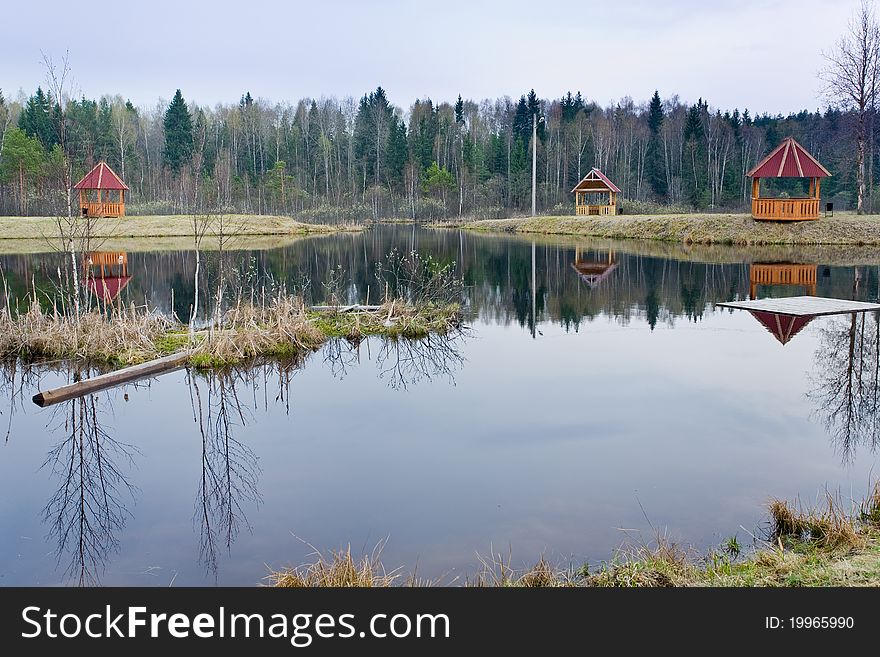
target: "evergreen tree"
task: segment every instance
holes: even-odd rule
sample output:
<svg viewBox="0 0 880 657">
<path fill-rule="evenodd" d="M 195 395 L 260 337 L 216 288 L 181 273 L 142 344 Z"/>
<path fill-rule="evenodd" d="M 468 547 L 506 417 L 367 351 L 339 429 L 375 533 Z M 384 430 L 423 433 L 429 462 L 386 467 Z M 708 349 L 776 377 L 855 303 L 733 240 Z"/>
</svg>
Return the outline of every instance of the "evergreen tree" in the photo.
<svg viewBox="0 0 880 657">
<path fill-rule="evenodd" d="M 659 94 L 656 89 L 649 106 L 648 125 L 650 134 L 645 156 L 645 168 L 648 181 L 653 192 L 661 201 L 665 200 L 668 192 L 666 165 L 660 133 L 664 120 L 664 114 Z"/>
<path fill-rule="evenodd" d="M 185 101 L 179 88 L 178 89 L 164 115 L 165 142 L 163 152 L 164 162 L 168 165 L 172 172 L 176 173 L 191 160 L 193 149 L 193 134 L 192 119 Z"/>
<path fill-rule="evenodd" d="M 394 110 L 388 101 L 384 90 L 380 85 L 375 91 L 362 97 L 355 120 L 354 137 L 354 156 L 363 173 L 363 183 L 379 185 L 388 178 L 384 163 L 385 149 L 388 143 L 388 133 L 394 125 Z"/>
<path fill-rule="evenodd" d="M 515 109 L 513 123 L 513 133 L 514 139 L 517 139 L 527 144 L 531 137 L 532 121 L 525 95 L 520 97 Z"/>
<path fill-rule="evenodd" d="M 531 140 L 531 135 L 533 116 L 537 121 L 537 137 L 542 143 L 545 139 L 545 125 L 542 114 L 540 101 L 532 88 L 526 98 L 528 113 L 528 135 L 527 142 Z"/>
<path fill-rule="evenodd" d="M 60 107 L 56 110 L 53 106 L 52 97 L 46 94 L 38 87 L 35 94 L 27 100 L 19 118 L 18 126 L 27 136 L 36 138 L 41 144 L 45 150 L 50 150 L 58 141 L 58 133 L 56 121 L 60 116 Z"/>
<path fill-rule="evenodd" d="M 99 160 L 112 161 L 115 151 L 115 142 L 113 132 L 111 106 L 106 98 L 102 98 L 98 106 L 97 121 L 97 156 Z"/>
<path fill-rule="evenodd" d="M 703 124 L 703 113 L 707 111 L 708 104 L 699 99 L 697 104 L 690 107 L 687 114 L 683 135 L 685 159 L 682 169 L 682 174 L 685 192 L 688 199 L 694 207 L 704 207 L 706 203 L 707 190 L 706 177 L 706 153 L 705 134 Z"/>
<path fill-rule="evenodd" d="M 394 126 L 389 130 L 388 137 L 388 141 L 385 153 L 385 165 L 387 172 L 388 183 L 392 186 L 403 186 L 404 172 L 407 160 L 407 136 L 405 124 L 400 120 L 393 118 Z"/>
<path fill-rule="evenodd" d="M 464 104 L 461 95 L 459 94 L 454 108 L 455 114 L 455 120 L 456 124 L 460 125 L 464 125 Z"/>
<path fill-rule="evenodd" d="M 408 136 L 409 151 L 412 159 L 423 171 L 429 167 L 434 159 L 434 146 L 439 130 L 439 124 L 437 112 L 431 100 L 422 101 L 416 100 L 411 110 L 410 123 L 410 128 Z"/>
</svg>

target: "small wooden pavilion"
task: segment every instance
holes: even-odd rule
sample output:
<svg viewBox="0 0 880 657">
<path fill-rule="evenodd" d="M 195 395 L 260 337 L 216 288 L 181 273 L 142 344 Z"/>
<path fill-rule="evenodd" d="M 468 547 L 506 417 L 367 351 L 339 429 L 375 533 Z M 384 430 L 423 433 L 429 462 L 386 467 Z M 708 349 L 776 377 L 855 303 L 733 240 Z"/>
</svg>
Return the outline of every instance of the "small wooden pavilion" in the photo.
<svg viewBox="0 0 880 657">
<path fill-rule="evenodd" d="M 120 217 L 125 216 L 125 194 L 129 188 L 123 181 L 105 162 L 101 161 L 73 187 L 79 191 L 80 213 L 82 217 Z M 117 192 L 113 195 L 116 199 L 111 199 L 111 192 Z"/>
<path fill-rule="evenodd" d="M 583 281 L 592 289 L 596 287 L 610 276 L 613 271 L 617 268 L 617 264 L 614 252 L 610 249 L 605 253 L 601 252 L 596 254 L 582 252 L 581 247 L 576 247 L 575 255 L 575 259 L 571 266 L 577 273 L 580 279 Z"/>
<path fill-rule="evenodd" d="M 789 221 L 814 220 L 819 218 L 820 192 L 820 179 L 831 176 L 829 171 L 822 165 L 792 137 L 787 138 L 746 175 L 752 178 L 752 214 L 755 220 Z M 761 196 L 760 182 L 762 178 L 809 178 L 809 190 L 807 197 L 791 198 L 773 198 Z"/>
<path fill-rule="evenodd" d="M 617 215 L 617 198 L 620 190 L 610 179 L 597 168 L 592 168 L 590 172 L 580 181 L 572 191 L 576 196 L 576 215 Z"/>
<path fill-rule="evenodd" d="M 99 301 L 106 303 L 115 300 L 131 280 L 128 270 L 127 252 L 91 252 L 83 255 L 83 285 L 92 292 Z"/>
<path fill-rule="evenodd" d="M 817 275 L 817 264 L 789 263 L 778 263 L 751 263 L 750 268 L 750 299 L 756 299 L 758 286 L 795 286 L 804 288 L 807 295 L 816 297 Z"/>
</svg>

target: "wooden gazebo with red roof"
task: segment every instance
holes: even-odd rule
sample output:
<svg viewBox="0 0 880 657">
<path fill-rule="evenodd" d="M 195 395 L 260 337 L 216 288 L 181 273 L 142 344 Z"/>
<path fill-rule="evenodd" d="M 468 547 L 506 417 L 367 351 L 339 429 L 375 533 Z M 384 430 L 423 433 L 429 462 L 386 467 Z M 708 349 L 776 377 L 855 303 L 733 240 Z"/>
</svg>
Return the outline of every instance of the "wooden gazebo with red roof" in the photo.
<svg viewBox="0 0 880 657">
<path fill-rule="evenodd" d="M 125 215 L 125 193 L 129 188 L 123 181 L 105 162 L 101 161 L 73 187 L 79 191 L 80 209 L 80 215 L 86 217 L 120 217 Z M 111 192 L 116 192 L 116 200 L 111 200 Z"/>
<path fill-rule="evenodd" d="M 576 215 L 617 215 L 617 196 L 621 190 L 604 174 L 598 168 L 592 168 L 590 172 L 576 185 L 572 192 L 576 194 Z M 607 194 L 607 203 L 603 202 Z"/>
<path fill-rule="evenodd" d="M 758 220 L 794 221 L 819 219 L 820 189 L 820 179 L 832 175 L 804 147 L 791 137 L 787 137 L 783 142 L 746 175 L 752 178 L 752 216 Z M 761 178 L 809 178 L 809 196 L 800 198 L 769 198 L 761 197 L 760 182 Z"/>
</svg>

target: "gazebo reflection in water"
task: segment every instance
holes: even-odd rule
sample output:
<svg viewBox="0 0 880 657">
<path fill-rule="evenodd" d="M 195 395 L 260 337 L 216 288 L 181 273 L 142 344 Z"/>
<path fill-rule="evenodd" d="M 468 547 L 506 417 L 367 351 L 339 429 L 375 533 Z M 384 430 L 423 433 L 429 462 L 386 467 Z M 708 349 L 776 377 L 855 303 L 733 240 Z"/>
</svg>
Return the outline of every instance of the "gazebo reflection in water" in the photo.
<svg viewBox="0 0 880 657">
<path fill-rule="evenodd" d="M 594 251 L 585 249 L 576 245 L 575 252 L 575 259 L 571 265 L 581 279 L 591 288 L 597 287 L 602 281 L 606 280 L 617 267 L 616 257 L 613 249 L 609 247 L 607 251 Z"/>
<path fill-rule="evenodd" d="M 99 301 L 105 303 L 116 300 L 122 291 L 128 284 L 132 278 L 128 269 L 127 252 L 90 252 L 83 255 L 83 284 L 95 297 Z"/>
</svg>

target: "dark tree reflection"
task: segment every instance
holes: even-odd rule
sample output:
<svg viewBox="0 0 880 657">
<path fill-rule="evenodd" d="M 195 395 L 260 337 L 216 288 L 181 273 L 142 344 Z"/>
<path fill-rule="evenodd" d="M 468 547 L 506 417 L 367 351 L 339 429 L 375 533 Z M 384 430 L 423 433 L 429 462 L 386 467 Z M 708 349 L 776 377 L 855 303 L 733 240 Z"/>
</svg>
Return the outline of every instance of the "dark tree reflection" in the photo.
<svg viewBox="0 0 880 657">
<path fill-rule="evenodd" d="M 98 584 L 111 555 L 119 549 L 118 535 L 131 515 L 125 503 L 134 499 L 136 488 L 128 482 L 125 468 L 132 466 L 137 449 L 113 438 L 104 426 L 105 416 L 111 411 L 108 400 L 93 394 L 60 404 L 55 410 L 54 419 L 57 423 L 53 430 L 63 433 L 64 438 L 50 449 L 44 463 L 59 480 L 60 485 L 44 507 L 43 516 L 49 527 L 50 538 L 55 542 L 59 566 L 64 562 L 64 577 L 76 581 L 79 586 Z"/>
<path fill-rule="evenodd" d="M 815 370 L 811 378 L 813 389 L 807 396 L 816 404 L 816 413 L 823 422 L 843 460 L 847 462 L 853 460 L 858 445 L 864 445 L 873 451 L 880 443 L 880 402 L 880 322 L 877 314 L 860 313 L 845 317 L 832 319 L 819 332 L 819 341 L 815 361 Z"/>
<path fill-rule="evenodd" d="M 431 381 L 436 378 L 445 377 L 450 383 L 454 383 L 455 374 L 464 365 L 464 358 L 459 349 L 459 342 L 462 338 L 462 334 L 444 336 L 432 335 L 419 339 L 409 339 L 383 340 L 376 360 L 380 370 L 380 378 L 386 379 L 391 388 L 404 390 L 421 381 Z"/>
<path fill-rule="evenodd" d="M 236 429 L 244 427 L 248 418 L 248 411 L 239 398 L 237 389 L 240 375 L 234 372 L 211 373 L 203 375 L 190 372 L 188 377 L 194 420 L 198 427 L 201 444 L 201 471 L 195 508 L 194 521 L 198 524 L 200 536 L 199 558 L 210 574 L 217 578 L 218 547 L 229 552 L 242 526 L 250 531 L 245 508 L 249 504 L 259 504 L 261 498 L 258 489 L 259 465 L 257 456 L 251 447 L 234 436 Z M 252 372 L 248 382 L 255 390 L 256 382 Z"/>
</svg>

